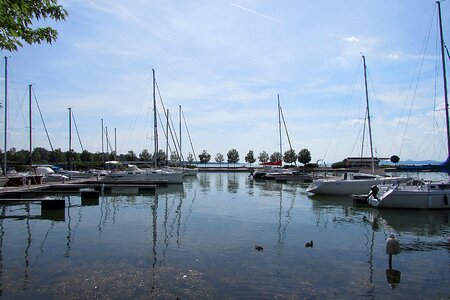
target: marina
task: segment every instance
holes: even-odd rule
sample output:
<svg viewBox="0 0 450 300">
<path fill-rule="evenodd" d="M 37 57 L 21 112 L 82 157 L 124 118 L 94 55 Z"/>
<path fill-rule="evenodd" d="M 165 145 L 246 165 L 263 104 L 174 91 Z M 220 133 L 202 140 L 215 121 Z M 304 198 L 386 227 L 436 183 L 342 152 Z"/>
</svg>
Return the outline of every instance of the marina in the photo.
<svg viewBox="0 0 450 300">
<path fill-rule="evenodd" d="M 185 177 L 183 184 L 159 186 L 152 191 L 107 192 L 99 193 L 97 201 L 90 202 L 83 201 L 80 192 L 47 195 L 64 200 L 64 208 L 43 210 L 38 201 L 0 203 L 0 286 L 2 299 L 21 298 L 45 299 L 59 297 L 68 299 L 79 298 L 189 299 L 260 298 L 298 299 L 302 298 L 356 298 L 363 299 L 386 298 L 405 298 L 438 299 L 448 297 L 450 236 L 449 211 L 375 209 L 370 207 L 354 205 L 349 196 L 313 195 L 307 192 L 305 184 L 253 180 L 244 172 L 200 172 L 197 177 Z M 400 243 L 400 254 L 393 255 L 391 265 L 386 251 L 386 241 L 392 233 Z"/>
</svg>

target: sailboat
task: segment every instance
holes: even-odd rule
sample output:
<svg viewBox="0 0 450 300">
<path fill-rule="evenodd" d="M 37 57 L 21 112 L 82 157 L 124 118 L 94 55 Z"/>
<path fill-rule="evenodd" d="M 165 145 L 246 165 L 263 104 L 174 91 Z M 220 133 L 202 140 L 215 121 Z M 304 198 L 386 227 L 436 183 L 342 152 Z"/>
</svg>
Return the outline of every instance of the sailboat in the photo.
<svg viewBox="0 0 450 300">
<path fill-rule="evenodd" d="M 307 189 L 308 192 L 315 194 L 342 195 L 346 195 L 367 193 L 372 186 L 380 184 L 388 184 L 406 182 L 411 180 L 409 178 L 401 177 L 386 177 L 373 174 L 375 173 L 374 162 L 370 116 L 367 82 L 366 65 L 365 55 L 362 56 L 363 62 L 366 103 L 366 113 L 368 122 L 368 126 L 371 154 L 371 162 L 372 174 L 345 172 L 340 178 L 326 179 L 315 179 Z"/>
<path fill-rule="evenodd" d="M 182 184 L 183 182 L 184 173 L 167 169 L 158 169 L 158 134 L 157 123 L 156 100 L 156 88 L 155 71 L 153 68 L 153 88 L 154 120 L 154 143 L 155 150 L 153 158 L 154 160 L 154 169 L 141 169 L 134 165 L 128 165 L 128 169 L 125 171 L 121 171 L 111 172 L 102 178 L 103 182 L 124 183 L 136 182 L 141 183 L 167 183 Z"/>
<path fill-rule="evenodd" d="M 277 97 L 278 101 L 278 113 L 279 135 L 280 159 L 272 162 L 265 162 L 261 163 L 264 169 L 260 170 L 254 171 L 250 174 L 253 179 L 275 179 L 276 176 L 286 174 L 292 174 L 292 171 L 286 170 L 281 168 L 282 166 L 282 155 L 283 157 L 282 148 L 281 122 L 282 115 L 282 111 L 280 103 L 280 98 L 278 93 Z M 285 128 L 287 134 L 286 124 L 284 124 Z M 283 119 L 284 121 L 284 116 Z M 289 140 L 289 135 L 288 138 Z"/>
<path fill-rule="evenodd" d="M 429 182 L 411 186 L 404 186 L 402 185 L 374 187 L 369 194 L 367 201 L 372 206 L 382 208 L 397 208 L 420 209 L 450 209 L 449 199 L 450 195 L 450 182 L 442 182 L 438 183 Z M 450 156 L 450 138 L 447 89 L 444 46 L 441 13 L 440 3 L 438 0 L 438 14 L 440 33 L 441 51 L 444 91 L 444 98 L 446 110 L 447 143 L 448 151 L 448 158 L 443 164 L 437 165 L 435 170 L 445 171 L 450 175 L 448 167 L 448 163 Z"/>
</svg>

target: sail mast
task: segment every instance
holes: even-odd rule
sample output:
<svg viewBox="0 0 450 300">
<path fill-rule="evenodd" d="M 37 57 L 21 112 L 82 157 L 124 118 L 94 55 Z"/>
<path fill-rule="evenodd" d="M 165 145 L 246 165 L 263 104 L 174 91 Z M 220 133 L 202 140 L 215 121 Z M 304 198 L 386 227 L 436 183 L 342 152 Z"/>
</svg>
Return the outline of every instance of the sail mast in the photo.
<svg viewBox="0 0 450 300">
<path fill-rule="evenodd" d="M 372 173 L 374 173 L 374 163 L 373 148 L 372 137 L 371 124 L 371 120 L 369 106 L 368 90 L 367 86 L 367 82 L 366 65 L 365 57 L 363 54 L 362 59 L 363 57 L 364 75 L 365 90 L 366 102 L 366 108 L 368 123 L 369 137 L 370 143 L 371 157 L 371 161 Z"/>
<path fill-rule="evenodd" d="M 279 131 L 279 139 L 280 155 L 280 159 L 282 163 L 282 144 L 281 127 L 281 112 L 280 101 L 279 94 L 277 94 L 278 102 L 278 107 Z"/>
<path fill-rule="evenodd" d="M 158 141 L 157 122 L 156 102 L 156 88 L 155 71 L 156 70 L 152 69 L 153 79 L 153 100 L 154 120 L 154 165 L 156 169 L 158 167 L 157 163 L 158 147 Z"/>
<path fill-rule="evenodd" d="M 448 103 L 447 86 L 446 73 L 445 60 L 444 41 L 443 36 L 442 19 L 441 14 L 440 1 L 437 1 L 438 8 L 439 24 L 440 33 L 441 51 L 442 67 L 443 75 L 444 95 L 445 105 L 446 121 L 447 139 L 447 143 L 448 157 L 450 157 L 450 135 L 449 114 L 449 110 L 448 112 L 449 107 Z"/>
<path fill-rule="evenodd" d="M 29 127 L 30 125 L 29 134 L 29 162 L 30 174 L 32 171 L 32 84 L 29 84 Z"/>
<path fill-rule="evenodd" d="M 5 61 L 5 86 L 4 105 L 4 164 L 3 169 L 4 175 L 6 175 L 7 169 L 7 124 L 7 119 L 8 113 L 7 115 L 8 109 L 7 111 L 8 106 L 7 95 L 7 64 L 8 60 L 7 56 L 4 57 Z"/>
</svg>

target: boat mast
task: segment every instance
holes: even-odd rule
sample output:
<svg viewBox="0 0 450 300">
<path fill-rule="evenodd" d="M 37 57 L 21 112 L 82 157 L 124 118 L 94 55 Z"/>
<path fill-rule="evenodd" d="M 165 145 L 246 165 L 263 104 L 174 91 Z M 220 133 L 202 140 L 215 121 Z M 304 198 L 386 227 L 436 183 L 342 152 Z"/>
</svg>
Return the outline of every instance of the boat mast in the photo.
<svg viewBox="0 0 450 300">
<path fill-rule="evenodd" d="M 279 94 L 277 94 L 278 102 L 278 107 L 279 131 L 279 139 L 280 155 L 281 163 L 282 161 L 282 144 L 281 127 L 281 112 L 280 101 Z"/>
<path fill-rule="evenodd" d="M 167 109 L 166 112 L 166 161 L 168 166 L 169 154 L 169 149 L 168 151 L 169 145 L 169 135 L 169 109 Z"/>
<path fill-rule="evenodd" d="M 154 152 L 154 165 L 156 169 L 158 167 L 157 163 L 158 147 L 158 141 L 157 122 L 156 102 L 156 88 L 155 71 L 156 70 L 152 69 L 153 79 L 153 98 L 154 122 Z"/>
<path fill-rule="evenodd" d="M 72 170 L 71 160 L 72 160 L 72 124 L 72 116 L 71 109 L 69 106 L 68 110 L 69 118 L 69 122 L 68 126 L 69 130 L 69 157 L 68 166 L 69 170 Z"/>
<path fill-rule="evenodd" d="M 101 118 L 101 123 L 102 139 L 102 162 L 105 163 L 104 147 L 104 129 L 103 118 Z"/>
<path fill-rule="evenodd" d="M 7 169 L 7 115 L 8 117 L 7 110 L 8 106 L 7 95 L 7 63 L 8 59 L 7 56 L 4 57 L 5 61 L 5 86 L 4 105 L 4 162 L 3 171 L 4 175 L 6 175 Z"/>
<path fill-rule="evenodd" d="M 437 1 L 438 8 L 439 24 L 440 33 L 441 51 L 442 66 L 443 76 L 444 94 L 445 106 L 446 119 L 447 141 L 447 145 L 448 155 L 450 158 L 450 132 L 449 117 L 449 113 L 448 109 L 449 109 L 448 101 L 447 88 L 446 71 L 445 60 L 444 41 L 443 36 L 442 19 L 441 14 L 440 1 Z"/>
<path fill-rule="evenodd" d="M 29 128 L 30 126 L 29 133 L 29 164 L 30 174 L 32 171 L 32 84 L 29 84 Z"/>
<path fill-rule="evenodd" d="M 363 60 L 364 72 L 365 93 L 366 99 L 366 110 L 368 122 L 369 137 L 370 143 L 371 157 L 371 161 L 372 173 L 374 173 L 374 164 L 373 147 L 372 138 L 371 123 L 370 119 L 371 119 L 370 115 L 369 104 L 368 92 L 367 83 L 366 64 L 365 57 L 366 56 L 362 55 Z"/>
<path fill-rule="evenodd" d="M 181 105 L 179 105 L 179 136 L 180 134 L 179 141 L 179 152 L 180 152 L 179 156 L 180 164 L 180 168 L 182 165 L 182 119 L 181 121 L 182 116 L 181 113 L 182 113 L 181 109 Z"/>
</svg>

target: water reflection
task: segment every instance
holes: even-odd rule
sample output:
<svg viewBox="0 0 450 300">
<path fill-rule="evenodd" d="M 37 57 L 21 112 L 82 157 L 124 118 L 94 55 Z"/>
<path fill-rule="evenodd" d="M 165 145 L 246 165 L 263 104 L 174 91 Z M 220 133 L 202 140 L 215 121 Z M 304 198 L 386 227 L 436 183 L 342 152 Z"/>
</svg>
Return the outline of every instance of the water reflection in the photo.
<svg viewBox="0 0 450 300">
<path fill-rule="evenodd" d="M 8 292 L 13 298 L 53 298 L 57 295 L 62 298 L 146 298 L 185 299 L 246 297 L 251 298 L 318 298 L 333 295 L 339 298 L 393 298 L 390 287 L 395 287 L 408 295 L 423 298 L 437 295 L 415 287 L 428 280 L 438 281 L 433 290 L 445 291 L 448 274 L 435 270 L 448 260 L 444 243 L 449 236 L 448 213 L 438 212 L 393 212 L 353 206 L 350 198 L 308 197 L 302 185 L 248 180 L 247 174 L 231 173 L 200 173 L 197 179 L 187 179 L 184 185 L 170 185 L 148 194 L 102 194 L 97 205 L 83 205 L 79 196 L 67 196 L 64 218 L 53 219 L 43 218 L 40 212 L 40 205 L 35 203 L 0 206 L 0 294 Z M 387 256 L 384 251 L 386 237 L 393 232 L 401 242 L 402 252 L 392 267 L 387 269 Z M 305 241 L 314 240 L 314 248 L 305 248 Z M 264 251 L 259 252 L 254 249 L 256 243 L 264 245 Z M 422 273 L 433 270 L 425 280 Z"/>
</svg>

